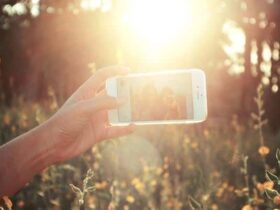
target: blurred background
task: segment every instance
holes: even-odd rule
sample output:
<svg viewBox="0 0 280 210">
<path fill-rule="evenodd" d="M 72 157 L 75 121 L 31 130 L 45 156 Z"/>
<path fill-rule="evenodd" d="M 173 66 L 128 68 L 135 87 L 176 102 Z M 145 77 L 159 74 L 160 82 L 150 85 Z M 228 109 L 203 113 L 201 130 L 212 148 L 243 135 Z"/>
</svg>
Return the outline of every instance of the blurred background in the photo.
<svg viewBox="0 0 280 210">
<path fill-rule="evenodd" d="M 276 208 L 277 203 L 264 195 L 265 188 L 273 188 L 273 182 L 265 179 L 265 171 L 269 170 L 276 174 L 279 171 L 275 157 L 276 150 L 279 145 L 280 111 L 279 81 L 280 77 L 280 1 L 275 0 L 95 0 L 1 0 L 0 6 L 0 145 L 41 123 L 54 113 L 73 92 L 91 75 L 101 67 L 114 64 L 129 66 L 134 71 L 151 71 L 184 68 L 202 68 L 207 75 L 209 114 L 207 121 L 201 124 L 190 126 L 159 126 L 138 128 L 134 135 L 98 144 L 85 154 L 62 165 L 52 166 L 34 178 L 26 187 L 11 198 L 14 209 L 80 209 L 78 198 L 68 185 L 73 184 L 80 187 L 88 169 L 92 168 L 95 174 L 92 184 L 96 187 L 95 191 L 86 195 L 84 209 L 107 209 L 110 202 L 117 209 L 132 210 L 155 209 L 239 209 L 248 210 Z"/>
</svg>

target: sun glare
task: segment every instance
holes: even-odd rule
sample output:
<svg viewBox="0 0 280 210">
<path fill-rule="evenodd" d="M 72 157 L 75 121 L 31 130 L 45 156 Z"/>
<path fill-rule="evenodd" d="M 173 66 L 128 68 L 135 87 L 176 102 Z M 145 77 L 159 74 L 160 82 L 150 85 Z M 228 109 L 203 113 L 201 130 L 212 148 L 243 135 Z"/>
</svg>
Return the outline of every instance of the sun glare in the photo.
<svg viewBox="0 0 280 210">
<path fill-rule="evenodd" d="M 235 74 L 240 74 L 244 72 L 245 70 L 244 64 L 244 60 L 241 55 L 244 54 L 245 50 L 245 46 L 246 40 L 245 32 L 233 22 L 229 21 L 228 21 L 224 24 L 223 28 L 223 32 L 227 35 L 228 39 L 229 42 L 223 44 L 223 48 L 225 52 L 228 56 L 231 61 L 231 65 L 229 71 L 230 73 Z M 252 60 L 255 57 L 251 57 Z"/>
<path fill-rule="evenodd" d="M 184 0 L 140 0 L 133 0 L 128 2 L 128 7 L 126 15 L 124 17 L 124 21 L 136 34 L 150 45 L 157 47 L 162 45 L 167 42 L 174 40 L 178 34 L 190 26 L 192 21 L 192 14 L 190 5 L 190 1 Z"/>
</svg>

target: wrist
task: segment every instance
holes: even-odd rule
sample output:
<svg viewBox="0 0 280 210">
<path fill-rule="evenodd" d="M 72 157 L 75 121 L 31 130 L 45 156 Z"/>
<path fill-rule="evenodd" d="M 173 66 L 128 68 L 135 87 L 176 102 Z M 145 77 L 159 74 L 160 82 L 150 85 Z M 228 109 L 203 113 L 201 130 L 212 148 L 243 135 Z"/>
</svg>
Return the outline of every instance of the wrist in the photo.
<svg viewBox="0 0 280 210">
<path fill-rule="evenodd" d="M 0 146 L 0 166 L 1 172 L 0 181 L 0 185 L 2 189 L 0 189 L 0 194 L 8 195 L 12 195 L 29 181 L 31 180 L 34 175 L 39 173 L 45 168 L 53 163 L 53 156 L 54 150 L 51 143 L 50 138 L 50 129 L 47 124 L 43 124 L 22 135 L 4 145 Z M 13 180 L 12 184 L 9 180 Z"/>
<path fill-rule="evenodd" d="M 57 162 L 55 156 L 56 152 L 56 148 L 54 131 L 54 127 L 50 121 L 48 120 L 34 129 L 33 138 L 36 142 L 35 144 L 37 152 L 36 151 L 37 154 L 33 156 L 34 163 L 34 167 L 38 170 L 40 171 L 51 165 L 56 163 Z"/>
</svg>

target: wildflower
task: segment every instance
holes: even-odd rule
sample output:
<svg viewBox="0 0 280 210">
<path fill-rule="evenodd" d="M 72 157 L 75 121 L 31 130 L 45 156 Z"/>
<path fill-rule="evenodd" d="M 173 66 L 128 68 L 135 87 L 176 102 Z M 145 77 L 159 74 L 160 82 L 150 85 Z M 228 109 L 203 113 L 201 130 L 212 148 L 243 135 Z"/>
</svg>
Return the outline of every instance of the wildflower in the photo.
<svg viewBox="0 0 280 210">
<path fill-rule="evenodd" d="M 177 163 L 176 165 L 176 169 L 179 171 L 180 171 L 182 167 L 181 166 L 181 165 Z"/>
<path fill-rule="evenodd" d="M 98 189 L 105 189 L 108 185 L 106 181 L 101 181 L 103 182 L 96 182 L 95 184 L 95 188 Z"/>
<path fill-rule="evenodd" d="M 275 184 L 271 181 L 267 181 L 263 183 L 257 183 L 256 188 L 257 186 L 257 188 L 260 192 L 264 192 L 266 188 L 267 189 L 272 189 L 274 185 Z"/>
<path fill-rule="evenodd" d="M 100 167 L 98 162 L 94 162 L 93 166 L 94 170 L 98 170 Z"/>
<path fill-rule="evenodd" d="M 164 180 L 165 179 L 168 179 L 169 177 L 169 173 L 167 172 L 166 171 L 163 175 Z"/>
<path fill-rule="evenodd" d="M 15 134 L 16 132 L 16 127 L 13 125 L 11 128 L 12 133 Z"/>
<path fill-rule="evenodd" d="M 135 200 L 133 196 L 129 195 L 126 197 L 126 201 L 130 203 L 134 203 Z"/>
<path fill-rule="evenodd" d="M 129 210 L 129 206 L 127 205 L 126 204 L 123 208 L 123 210 Z"/>
<path fill-rule="evenodd" d="M 9 114 L 7 112 L 3 117 L 3 123 L 6 125 L 10 125 L 11 123 L 11 119 Z"/>
<path fill-rule="evenodd" d="M 92 147 L 92 150 L 91 150 L 93 154 L 97 153 L 98 151 L 98 150 L 97 146 Z"/>
<path fill-rule="evenodd" d="M 258 151 L 261 156 L 265 156 L 269 154 L 270 150 L 267 146 L 261 146 Z"/>
<path fill-rule="evenodd" d="M 126 188 L 127 186 L 126 182 L 122 181 L 120 184 L 121 189 L 122 188 Z"/>
<path fill-rule="evenodd" d="M 23 208 L 25 204 L 26 203 L 22 200 L 18 200 L 20 201 L 17 201 L 17 205 L 19 208 Z"/>
<path fill-rule="evenodd" d="M 220 198 L 220 196 L 221 198 L 224 192 L 224 188 L 222 187 L 218 188 L 218 189 L 216 193 L 216 197 Z"/>
<path fill-rule="evenodd" d="M 203 133 L 205 137 L 205 138 L 209 138 L 210 134 L 209 130 L 207 129 L 206 128 L 203 132 Z"/>
<path fill-rule="evenodd" d="M 273 198 L 273 203 L 276 205 L 280 205 L 280 195 L 278 195 Z"/>
<path fill-rule="evenodd" d="M 211 206 L 211 210 L 218 210 L 219 209 L 217 204 L 212 204 Z"/>
<path fill-rule="evenodd" d="M 253 210 L 253 207 L 250 205 L 248 204 L 244 206 L 243 205 L 242 210 Z"/>
<path fill-rule="evenodd" d="M 156 169 L 156 174 L 159 175 L 162 173 L 162 169 L 160 167 Z"/>
<path fill-rule="evenodd" d="M 6 196 L 5 196 L 2 198 L 5 204 L 8 209 L 8 210 L 12 210 L 12 207 L 13 205 L 10 199 Z"/>
<path fill-rule="evenodd" d="M 193 142 L 192 144 L 191 142 L 191 148 L 193 149 L 197 149 L 198 147 L 198 143 L 197 142 Z"/>
<path fill-rule="evenodd" d="M 113 203 L 110 203 L 108 209 L 109 210 L 114 210 L 114 206 Z"/>
<path fill-rule="evenodd" d="M 135 188 L 138 192 L 140 192 L 144 189 L 144 185 L 138 178 L 134 178 L 131 183 Z"/>
<path fill-rule="evenodd" d="M 157 183 L 157 181 L 156 180 L 152 180 L 150 183 L 151 186 L 155 186 Z"/>
</svg>

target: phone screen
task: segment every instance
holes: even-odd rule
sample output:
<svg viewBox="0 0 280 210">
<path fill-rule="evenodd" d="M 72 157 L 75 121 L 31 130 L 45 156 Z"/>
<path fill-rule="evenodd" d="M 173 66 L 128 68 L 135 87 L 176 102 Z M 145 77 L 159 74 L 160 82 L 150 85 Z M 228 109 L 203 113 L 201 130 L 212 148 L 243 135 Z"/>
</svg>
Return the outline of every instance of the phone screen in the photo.
<svg viewBox="0 0 280 210">
<path fill-rule="evenodd" d="M 192 94 L 191 73 L 183 73 L 181 74 L 166 74 L 154 76 L 142 76 L 123 78 L 120 79 L 118 87 L 118 95 L 122 96 L 127 95 L 129 96 L 129 106 L 124 105 L 124 107 L 119 109 L 119 120 L 123 122 L 130 121 L 157 121 L 193 119 L 193 107 Z"/>
</svg>

